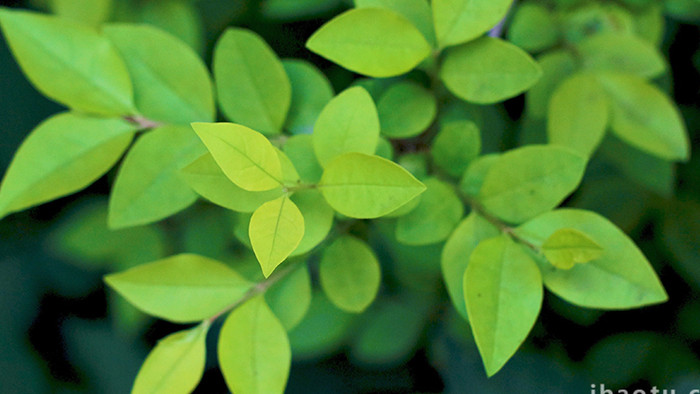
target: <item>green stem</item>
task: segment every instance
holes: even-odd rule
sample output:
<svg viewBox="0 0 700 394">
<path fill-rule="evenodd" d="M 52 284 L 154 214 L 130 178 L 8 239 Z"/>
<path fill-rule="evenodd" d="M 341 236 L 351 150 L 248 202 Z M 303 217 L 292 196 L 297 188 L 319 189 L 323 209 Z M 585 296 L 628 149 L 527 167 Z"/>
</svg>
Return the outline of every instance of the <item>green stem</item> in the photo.
<svg viewBox="0 0 700 394">
<path fill-rule="evenodd" d="M 526 246 L 534 251 L 535 253 L 540 254 L 541 252 L 540 248 L 536 245 L 523 238 L 516 233 L 514 228 L 496 217 L 487 212 L 481 204 L 477 200 L 458 189 L 455 185 L 455 190 L 460 199 L 474 211 L 479 215 L 485 219 L 495 227 L 515 241 Z"/>
<path fill-rule="evenodd" d="M 209 322 L 210 324 L 223 315 L 234 310 L 249 300 L 265 293 L 275 284 L 286 277 L 294 271 L 299 263 L 302 259 L 291 262 L 287 266 L 280 270 L 276 270 L 271 276 L 261 282 L 258 283 L 246 292 L 243 297 L 226 307 L 210 318 L 205 320 Z"/>
</svg>

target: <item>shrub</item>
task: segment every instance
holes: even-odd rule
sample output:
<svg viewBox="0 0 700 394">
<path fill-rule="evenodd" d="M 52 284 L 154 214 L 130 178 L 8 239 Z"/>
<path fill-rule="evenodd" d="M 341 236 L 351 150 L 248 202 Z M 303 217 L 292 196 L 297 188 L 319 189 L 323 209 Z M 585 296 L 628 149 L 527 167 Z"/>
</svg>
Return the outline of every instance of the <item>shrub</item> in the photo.
<svg viewBox="0 0 700 394">
<path fill-rule="evenodd" d="M 116 261 L 104 282 L 141 312 L 175 323 L 193 324 L 158 341 L 135 378 L 133 392 L 192 392 L 205 369 L 207 333 L 221 321 L 216 350 L 219 366 L 230 390 L 239 394 L 284 392 L 293 355 L 303 358 L 334 351 L 350 331 L 357 331 L 352 353 L 367 364 L 399 362 L 409 356 L 445 299 L 469 325 L 488 377 L 497 373 L 528 337 L 542 308 L 545 289 L 575 306 L 609 311 L 636 308 L 667 301 L 667 293 L 646 257 L 624 231 L 596 212 L 561 204 L 584 183 L 603 180 L 609 165 L 663 197 L 673 195 L 672 162 L 689 160 L 690 145 L 685 123 L 675 103 L 655 81 L 669 70 L 659 46 L 663 37 L 663 5 L 654 1 L 588 2 L 584 1 L 436 0 L 356 0 L 353 8 L 335 14 L 305 41 L 308 50 L 362 77 L 333 84 L 317 66 L 305 60 L 279 58 L 262 37 L 252 30 L 231 26 L 220 35 L 212 52 L 213 79 L 201 55 L 196 24 L 134 23 L 133 17 L 109 13 L 109 1 L 63 1 L 52 2 L 55 15 L 1 8 L 0 25 L 16 59 L 29 80 L 42 94 L 68 108 L 37 125 L 18 149 L 0 187 L 0 217 L 80 191 L 120 163 L 107 204 L 87 207 L 59 234 L 61 248 L 88 259 Z M 159 222 L 176 215 L 187 215 L 185 245 L 169 248 Z M 501 102 L 513 107 L 525 93 L 525 114 L 518 124 L 520 141 L 511 136 Z M 267 15 L 316 12 L 303 3 L 266 2 Z M 691 15 L 698 3 L 668 2 L 667 11 L 680 17 Z M 96 234 L 94 226 L 106 221 L 111 230 Z"/>
</svg>

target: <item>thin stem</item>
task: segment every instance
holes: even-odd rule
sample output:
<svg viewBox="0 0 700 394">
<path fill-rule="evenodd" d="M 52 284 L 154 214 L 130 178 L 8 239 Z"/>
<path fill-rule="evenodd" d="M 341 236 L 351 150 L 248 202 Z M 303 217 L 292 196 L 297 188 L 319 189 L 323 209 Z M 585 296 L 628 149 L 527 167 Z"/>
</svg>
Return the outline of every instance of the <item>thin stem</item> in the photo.
<svg viewBox="0 0 700 394">
<path fill-rule="evenodd" d="M 455 191 L 460 198 L 466 205 L 470 206 L 472 210 L 476 212 L 495 227 L 515 241 L 524 245 L 531 249 L 538 254 L 542 252 L 539 247 L 518 235 L 515 231 L 515 229 L 496 217 L 487 212 L 479 202 L 470 196 L 463 192 L 457 187 L 455 187 Z"/>
<path fill-rule="evenodd" d="M 140 129 L 151 129 L 159 127 L 163 125 L 163 123 L 159 122 L 146 118 L 141 115 L 132 115 L 130 116 L 125 116 L 124 119 L 129 122 L 135 125 Z"/>
<path fill-rule="evenodd" d="M 276 270 L 272 275 L 263 281 L 258 283 L 247 291 L 242 298 L 229 305 L 210 318 L 205 320 L 211 324 L 212 323 L 221 316 L 229 312 L 234 310 L 249 300 L 257 296 L 265 293 L 272 286 L 292 273 L 297 267 L 298 263 L 303 260 L 297 260 L 299 261 L 290 262 L 287 266 L 280 270 Z"/>
</svg>

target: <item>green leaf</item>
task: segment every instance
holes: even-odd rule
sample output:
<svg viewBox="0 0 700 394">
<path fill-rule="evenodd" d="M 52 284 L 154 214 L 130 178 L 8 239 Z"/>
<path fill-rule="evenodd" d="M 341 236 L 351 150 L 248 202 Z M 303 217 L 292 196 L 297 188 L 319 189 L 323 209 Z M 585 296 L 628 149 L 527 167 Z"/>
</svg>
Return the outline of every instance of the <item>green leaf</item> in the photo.
<svg viewBox="0 0 700 394">
<path fill-rule="evenodd" d="M 511 0 L 432 0 L 433 17 L 438 44 L 443 48 L 447 46 L 459 44 L 475 39 L 490 29 L 505 17 L 512 2 Z"/>
<path fill-rule="evenodd" d="M 26 11 L 13 11 L 3 8 L 0 12 L 0 23 L 12 52 L 27 77 L 42 94 L 60 103 L 78 111 L 110 116 L 120 116 L 133 114 L 135 110 L 132 95 L 132 88 L 127 69 L 119 55 L 107 39 L 88 27 L 61 18 L 48 16 Z"/>
<path fill-rule="evenodd" d="M 214 52 L 213 66 L 220 106 L 225 116 L 233 121 L 257 130 L 267 135 L 280 133 L 284 124 L 291 101 L 292 95 L 290 81 L 280 60 L 262 38 L 255 33 L 244 29 L 228 28 L 217 42 Z"/>
<path fill-rule="evenodd" d="M 197 121 L 207 122 L 214 120 L 216 111 L 213 94 L 213 85 L 207 68 L 195 52 L 185 44 L 174 37 L 155 28 L 144 25 L 115 24 L 106 26 L 103 30 L 122 55 L 132 78 L 136 108 L 148 119 L 180 124 L 186 124 Z"/>
<path fill-rule="evenodd" d="M 266 394 L 283 393 L 286 385 L 291 365 L 291 351 L 288 337 L 283 326 L 264 301 L 261 296 L 250 300 L 233 311 L 226 320 L 221 330 L 218 345 L 218 353 L 219 365 L 230 390 L 238 394 Z"/>
<path fill-rule="evenodd" d="M 299 324 L 306 314 L 311 304 L 312 292 L 311 278 L 308 270 L 306 264 L 300 264 L 294 271 L 273 285 L 265 294 L 265 299 L 270 308 L 279 319 L 285 330 L 289 332 Z"/>
<path fill-rule="evenodd" d="M 204 41 L 204 29 L 199 9 L 192 1 L 186 0 L 168 0 L 164 1 L 150 1 L 144 2 L 138 5 L 138 20 L 140 22 L 154 26 L 176 37 L 184 42 L 199 53 L 202 49 Z M 124 0 L 117 0 L 121 2 Z"/>
<path fill-rule="evenodd" d="M 281 187 L 267 191 L 259 192 L 255 192 L 247 191 L 239 187 L 227 178 L 210 153 L 206 153 L 183 169 L 180 174 L 186 183 L 199 195 L 215 204 L 237 212 L 251 213 L 264 203 L 277 198 L 281 196 L 283 192 Z"/>
<path fill-rule="evenodd" d="M 517 7 L 507 32 L 507 36 L 510 41 L 516 45 L 530 52 L 537 52 L 548 48 L 556 44 L 559 38 L 559 32 L 555 17 L 549 9 L 544 5 L 532 3 L 524 3 Z"/>
<path fill-rule="evenodd" d="M 105 277 L 105 282 L 135 306 L 148 314 L 174 322 L 181 323 L 195 322 L 212 317 L 243 297 L 252 285 L 237 273 L 220 262 L 192 254 L 181 254 L 164 259 L 135 267 L 119 273 L 110 274 Z"/>
<path fill-rule="evenodd" d="M 477 198 L 488 212 L 508 222 L 521 223 L 556 207 L 579 185 L 586 167 L 586 159 L 570 150 L 550 145 L 531 145 L 503 153 L 487 173 Z"/>
<path fill-rule="evenodd" d="M 388 160 L 393 160 L 394 154 L 394 149 L 390 141 L 385 138 L 380 136 L 378 145 L 376 150 L 375 155 L 379 156 Z"/>
<path fill-rule="evenodd" d="M 315 124 L 313 136 L 313 147 L 320 164 L 324 167 L 334 158 L 342 154 L 350 152 L 356 152 L 368 154 L 373 154 L 377 147 L 380 130 L 380 124 L 376 108 L 372 99 L 365 89 L 358 87 L 352 87 L 342 92 L 326 105 Z"/>
<path fill-rule="evenodd" d="M 311 63 L 301 60 L 283 60 L 282 63 L 290 81 L 292 94 L 291 99 L 291 103 L 285 126 L 292 134 L 310 134 L 313 130 L 314 124 L 323 109 L 334 96 L 333 88 L 326 76 Z"/>
<path fill-rule="evenodd" d="M 675 164 L 647 153 L 625 143 L 613 135 L 608 135 L 604 140 L 599 150 L 601 156 L 605 161 L 613 166 L 618 170 L 620 175 L 664 197 L 669 198 L 673 196 L 676 183 L 676 173 Z M 612 219 L 610 215 L 604 214 L 607 218 Z M 606 193 L 611 191 L 606 188 Z M 646 202 L 641 205 L 646 207 Z M 623 193 L 616 193 L 614 194 L 620 195 Z"/>
<path fill-rule="evenodd" d="M 334 213 L 333 209 L 327 204 L 321 193 L 317 190 L 310 189 L 296 192 L 292 195 L 291 199 L 298 207 L 304 219 L 304 235 L 297 247 L 291 255 L 293 256 L 305 254 L 321 243 L 329 233 L 333 225 Z"/>
<path fill-rule="evenodd" d="M 485 219 L 473 211 L 468 217 L 461 222 L 449 237 L 443 248 L 441 256 L 441 266 L 444 282 L 451 300 L 457 311 L 466 319 L 467 315 L 464 293 L 464 273 L 467 268 L 471 255 L 475 248 L 484 240 L 498 236 L 500 233 L 499 229 L 494 226 Z"/>
<path fill-rule="evenodd" d="M 174 333 L 160 340 L 145 360 L 137 376 L 132 389 L 132 394 L 171 393 L 190 393 L 196 388 L 204 373 L 206 357 L 206 340 L 209 324 L 201 324 L 195 328 Z"/>
<path fill-rule="evenodd" d="M 327 202 L 338 212 L 349 217 L 362 218 L 374 218 L 385 215 L 404 205 L 425 190 L 425 186 L 407 171 L 393 162 L 376 156 L 372 156 L 359 153 L 346 153 L 336 158 L 328 164 L 318 186 Z"/>
<path fill-rule="evenodd" d="M 422 33 L 424 37 L 431 46 L 435 46 L 436 41 L 432 18 L 432 12 L 427 0 L 354 0 L 356 8 L 364 8 L 368 7 L 383 8 L 391 10 L 403 16 L 408 20 Z"/>
<path fill-rule="evenodd" d="M 282 183 L 282 166 L 276 150 L 265 136 L 245 126 L 229 123 L 193 123 L 192 126 L 207 147 L 213 157 L 224 173 L 233 183 L 248 191 L 265 191 L 279 187 Z"/>
<path fill-rule="evenodd" d="M 342 0 L 296 0 L 292 1 L 288 0 L 267 0 L 261 3 L 261 11 L 262 15 L 270 19 L 276 20 L 293 21 L 309 19 L 320 16 L 339 7 Z"/>
<path fill-rule="evenodd" d="M 592 212 L 572 209 L 561 209 L 543 214 L 519 227 L 515 232 L 535 245 L 540 245 L 559 229 L 572 228 L 586 234 L 605 251 L 602 257 L 585 264 L 580 264 L 569 270 L 559 270 L 549 266 L 542 267 L 544 282 L 549 290 L 573 304 L 585 307 L 601 309 L 628 309 L 663 302 L 668 299 L 663 287 L 650 264 L 631 239 L 606 219 Z"/>
<path fill-rule="evenodd" d="M 571 269 L 576 264 L 586 263 L 599 258 L 603 255 L 603 249 L 593 240 L 584 233 L 578 230 L 569 228 L 564 228 L 556 231 L 543 243 L 542 250 L 545 256 L 556 268 L 565 269 Z"/>
<path fill-rule="evenodd" d="M 98 26 L 109 18 L 113 7 L 113 0 L 51 0 L 49 4 L 52 12 L 59 16 L 94 27 Z"/>
<path fill-rule="evenodd" d="M 463 175 L 459 185 L 460 190 L 470 196 L 474 197 L 478 195 L 483 185 L 485 179 L 492 166 L 501 159 L 499 154 L 487 154 L 476 159 L 469 165 Z"/>
<path fill-rule="evenodd" d="M 352 236 L 345 235 L 338 238 L 324 250 L 319 268 L 321 286 L 331 302 L 341 309 L 353 313 L 360 313 L 370 305 L 377 295 L 381 279 L 381 272 L 379 263 L 375 255 L 365 242 Z"/>
<path fill-rule="evenodd" d="M 403 297 L 407 299 L 390 300 L 379 303 L 364 315 L 364 323 L 355 334 L 351 355 L 352 359 L 366 365 L 384 368 L 398 365 L 410 358 L 414 349 L 417 347 L 429 316 L 430 306 L 429 299 L 412 299 Z"/>
<path fill-rule="evenodd" d="M 549 103 L 549 110 L 547 131 L 550 143 L 568 147 L 585 156 L 591 156 L 602 140 L 607 127 L 609 110 L 608 100 L 604 91 L 594 76 L 587 73 L 579 73 L 564 81 L 554 92 Z"/>
<path fill-rule="evenodd" d="M 584 67 L 592 70 L 617 72 L 634 74 L 646 78 L 655 78 L 664 72 L 666 68 L 663 56 L 657 48 L 645 41 L 632 35 L 608 33 L 593 35 L 578 44 L 577 53 L 581 56 Z"/>
<path fill-rule="evenodd" d="M 434 163 L 442 170 L 451 176 L 458 177 L 463 174 L 471 162 L 477 158 L 481 150 L 481 138 L 479 129 L 472 121 L 452 121 L 442 125 L 438 133 L 433 140 L 432 147 L 430 152 Z"/>
<path fill-rule="evenodd" d="M 574 58 L 570 52 L 562 50 L 555 50 L 547 52 L 538 58 L 537 60 L 543 72 L 541 78 L 526 92 L 526 107 L 528 114 L 536 118 L 545 118 L 548 113 L 550 98 L 555 89 L 559 86 L 561 82 L 570 76 L 578 67 Z"/>
<path fill-rule="evenodd" d="M 382 8 L 361 8 L 347 11 L 326 23 L 309 38 L 306 45 L 308 49 L 352 71 L 374 77 L 388 77 L 403 74 L 414 68 L 430 54 L 430 46 L 419 30 L 403 16 L 395 12 Z"/>
<path fill-rule="evenodd" d="M 539 314 L 543 297 L 542 278 L 537 265 L 524 250 L 507 236 L 503 235 L 482 242 L 473 250 L 464 277 L 464 292 L 469 321 L 488 376 L 492 376 L 501 369 L 527 337 Z"/>
<path fill-rule="evenodd" d="M 283 151 L 289 158 L 298 172 L 302 181 L 311 184 L 315 184 L 319 182 L 322 176 L 323 170 L 316 157 L 314 150 L 313 141 L 314 137 L 312 135 L 304 134 L 291 136 L 284 145 Z"/>
<path fill-rule="evenodd" d="M 331 303 L 321 290 L 317 290 L 313 295 L 308 312 L 304 318 L 296 328 L 290 332 L 289 337 L 295 359 L 310 359 L 328 355 L 338 350 L 350 333 L 354 320 L 355 315 L 340 310 Z"/>
<path fill-rule="evenodd" d="M 447 53 L 440 71 L 440 77 L 451 92 L 463 100 L 479 104 L 492 104 L 519 95 L 534 85 L 542 75 L 541 67 L 526 52 L 512 44 L 496 38 L 484 37 L 472 42 L 450 49 Z"/>
<path fill-rule="evenodd" d="M 611 127 L 613 132 L 622 139 L 631 145 L 666 160 L 687 160 L 690 155 L 689 139 L 686 128 L 680 113 L 671 100 L 659 90 L 639 77 L 631 75 L 610 73 L 608 74 L 599 74 L 598 78 L 610 98 L 611 104 Z"/>
<path fill-rule="evenodd" d="M 68 113 L 54 115 L 32 131 L 16 152 L 0 186 L 0 218 L 10 213 L 18 211 L 79 191 L 106 173 L 117 161 L 130 144 L 134 133 L 134 127 L 119 119 L 103 119 Z"/>
<path fill-rule="evenodd" d="M 145 224 L 160 220 L 184 209 L 196 201 L 197 196 L 179 176 L 179 171 L 205 152 L 205 148 L 197 138 L 189 126 L 163 126 L 140 137 L 124 159 L 111 192 L 109 208 L 109 226 L 114 229 Z"/>
<path fill-rule="evenodd" d="M 414 82 L 401 82 L 391 86 L 381 97 L 377 105 L 377 109 L 381 126 L 381 133 L 385 136 L 391 138 L 407 138 L 419 135 L 431 125 L 437 113 L 437 103 L 435 97 L 427 90 Z"/>
<path fill-rule="evenodd" d="M 450 235 L 455 227 L 464 216 L 464 206 L 450 185 L 435 178 L 425 180 L 426 191 L 421 196 L 420 201 L 416 207 L 407 214 L 399 217 L 396 227 L 396 239 L 400 242 L 410 245 L 426 245 L 443 241 Z"/>
<path fill-rule="evenodd" d="M 266 203 L 259 207 L 252 215 L 249 226 L 249 235 L 253 250 L 260 264 L 263 273 L 266 278 L 297 248 L 304 235 L 304 219 L 298 207 L 286 195 Z"/>
<path fill-rule="evenodd" d="M 70 214 L 66 220 L 62 221 L 57 230 L 51 237 L 51 251 L 67 261 L 75 263 L 85 269 L 98 269 L 113 268 L 115 263 L 120 267 L 129 267 L 159 259 L 165 256 L 166 246 L 165 233 L 155 226 L 143 226 L 114 231 L 109 229 L 107 225 L 107 214 L 108 210 L 107 201 L 100 198 L 80 205 L 77 211 Z"/>
</svg>

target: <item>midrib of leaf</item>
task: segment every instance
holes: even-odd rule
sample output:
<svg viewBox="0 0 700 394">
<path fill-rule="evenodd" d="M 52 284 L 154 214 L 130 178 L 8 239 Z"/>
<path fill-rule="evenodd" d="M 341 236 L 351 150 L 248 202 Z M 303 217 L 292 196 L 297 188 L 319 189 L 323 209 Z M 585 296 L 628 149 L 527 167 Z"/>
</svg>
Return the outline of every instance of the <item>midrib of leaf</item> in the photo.
<svg viewBox="0 0 700 394">
<path fill-rule="evenodd" d="M 368 187 L 366 186 L 372 187 L 395 188 L 416 189 L 420 189 L 420 186 L 402 185 L 379 184 L 365 183 L 346 183 L 326 184 L 322 183 L 317 185 L 318 188 L 339 187 Z"/>
<path fill-rule="evenodd" d="M 180 160 L 185 157 L 197 147 L 198 142 L 195 139 L 191 144 L 181 149 L 176 156 L 175 155 L 168 165 L 162 168 L 152 181 L 145 187 L 144 187 L 140 193 L 131 193 L 128 202 L 131 202 L 138 200 L 143 196 L 149 194 L 152 189 L 164 182 L 167 177 L 166 175 L 172 174 L 176 174 L 176 171 L 170 171 L 173 169 L 178 169 Z M 123 214 L 120 216 L 127 217 L 133 217 L 131 214 L 135 208 L 135 204 L 129 203 L 123 208 Z M 193 191 L 192 193 L 196 195 Z"/>
<path fill-rule="evenodd" d="M 75 162 L 89 155 L 93 151 L 111 143 L 115 140 L 122 137 L 125 133 L 133 133 L 133 130 L 129 129 L 106 140 L 96 145 L 89 146 L 81 150 L 78 155 L 74 156 L 70 159 L 64 161 L 53 169 L 50 173 L 43 177 L 38 179 L 22 189 L 20 193 L 14 193 L 14 197 L 10 200 L 2 199 L 8 202 L 4 203 L 5 204 L 0 203 L 0 212 L 5 208 L 2 207 L 12 206 L 13 201 L 16 201 L 17 197 L 23 195 L 26 191 L 35 187 L 36 185 L 41 183 L 54 176 L 73 164 Z"/>
<path fill-rule="evenodd" d="M 137 62 L 145 71 L 151 79 L 156 81 L 160 85 L 164 87 L 166 91 L 173 93 L 172 96 L 176 98 L 181 104 L 180 108 L 185 108 L 196 121 L 201 121 L 208 120 L 208 116 L 203 116 L 194 108 L 195 106 L 184 97 L 181 94 L 177 89 L 171 88 L 168 82 L 160 76 L 159 72 L 155 72 L 148 62 L 142 60 L 140 56 L 136 57 Z"/>
<path fill-rule="evenodd" d="M 221 138 L 217 135 L 213 135 L 218 139 L 226 145 L 237 152 L 247 160 L 252 166 L 257 168 L 281 185 L 283 185 L 283 182 L 275 176 L 271 174 L 264 168 L 250 158 L 247 153 L 242 151 L 237 147 L 231 144 L 227 141 Z M 242 138 L 243 141 L 246 147 L 246 151 L 248 151 L 248 142 L 247 138 Z"/>
<path fill-rule="evenodd" d="M 553 175 L 566 173 L 576 165 L 572 164 L 568 166 L 555 167 L 551 170 L 537 176 L 526 178 L 521 182 L 515 186 L 511 186 L 506 189 L 482 198 L 482 203 L 488 201 L 512 194 L 525 194 L 521 193 L 529 184 L 538 183 L 539 180 L 547 180 L 551 179 Z"/>
<path fill-rule="evenodd" d="M 503 272 L 504 258 L 505 252 L 508 247 L 507 243 L 501 251 L 498 267 L 498 277 L 497 286 L 498 284 L 497 301 L 495 307 L 495 323 L 494 332 L 490 342 L 491 347 L 490 358 L 491 362 L 495 359 L 496 347 L 496 341 L 499 336 L 501 326 L 500 321 L 501 316 L 500 313 L 500 308 L 502 301 L 503 293 L 503 289 L 501 285 L 503 281 Z"/>
<path fill-rule="evenodd" d="M 272 256 L 278 236 L 280 222 L 281 220 L 282 214 L 287 197 L 283 197 L 280 206 L 278 214 L 276 219 L 275 226 L 273 232 L 272 242 L 266 261 L 266 262 L 269 267 L 270 260 Z"/>
<path fill-rule="evenodd" d="M 42 40 L 31 34 L 33 32 L 25 30 L 25 36 L 37 45 L 45 52 L 52 56 L 57 61 L 68 70 L 69 70 L 76 74 L 98 90 L 106 92 L 112 99 L 116 99 L 115 101 L 127 108 L 133 109 L 133 104 L 130 102 L 124 102 L 120 101 L 119 94 L 111 89 L 109 86 L 105 86 L 99 79 L 95 80 L 91 78 L 81 69 L 73 68 L 70 59 L 65 59 L 60 52 L 54 51 L 52 47 L 46 45 Z M 107 41 L 106 45 L 110 47 L 112 46 Z"/>
<path fill-rule="evenodd" d="M 190 346 L 182 352 L 178 359 L 171 367 L 166 374 L 161 377 L 155 387 L 156 388 L 155 392 L 161 392 L 166 383 L 172 380 L 171 376 L 186 359 L 185 355 L 189 354 L 197 344 L 196 337 L 194 341 L 189 341 Z M 183 338 L 184 341 L 188 338 Z M 197 337 L 200 335 L 202 334 L 198 334 Z"/>
<path fill-rule="evenodd" d="M 447 46 L 444 42 L 454 31 L 458 21 L 461 17 L 468 6 L 468 1 L 463 1 L 458 9 L 459 11 L 453 13 L 453 17 L 449 19 L 448 28 L 444 32 L 443 38 L 438 40 L 441 41 L 440 46 Z"/>
<path fill-rule="evenodd" d="M 256 81 L 253 77 L 253 74 L 250 66 L 247 61 L 247 57 L 242 54 L 246 54 L 239 45 L 238 41 L 234 39 L 233 43 L 236 49 L 237 54 L 240 59 L 240 63 L 243 67 L 248 80 L 250 81 L 250 85 L 254 88 L 252 90 L 254 93 L 255 101 L 265 109 L 264 114 L 263 114 L 268 124 L 272 129 L 277 130 L 278 128 L 271 116 L 271 109 L 268 105 L 263 99 L 260 92 Z"/>
<path fill-rule="evenodd" d="M 128 280 L 122 280 L 122 283 L 134 286 L 146 286 L 150 288 L 182 289 L 202 289 L 219 291 L 220 290 L 227 290 L 243 288 L 247 287 L 248 288 L 252 287 L 252 284 L 247 284 L 245 287 L 238 284 L 231 283 L 227 284 L 208 284 L 202 283 L 184 284 L 161 282 L 150 282 L 146 280 L 142 281 L 138 280 L 130 279 Z"/>
<path fill-rule="evenodd" d="M 646 290 L 642 293 L 645 294 L 650 290 L 654 288 L 645 286 L 641 283 L 637 283 L 636 281 L 632 281 L 628 278 L 614 271 L 613 271 L 602 265 L 596 264 L 595 260 L 594 262 L 588 264 L 585 266 L 591 266 L 613 277 L 620 279 L 624 282 L 628 283 L 639 289 Z"/>
</svg>

